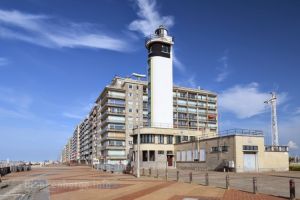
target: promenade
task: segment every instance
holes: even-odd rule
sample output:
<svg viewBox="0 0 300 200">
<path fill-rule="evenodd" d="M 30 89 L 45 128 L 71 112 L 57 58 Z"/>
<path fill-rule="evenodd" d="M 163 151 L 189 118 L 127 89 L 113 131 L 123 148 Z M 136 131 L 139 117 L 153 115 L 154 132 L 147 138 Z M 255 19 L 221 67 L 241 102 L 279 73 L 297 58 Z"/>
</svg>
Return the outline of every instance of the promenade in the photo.
<svg viewBox="0 0 300 200">
<path fill-rule="evenodd" d="M 47 199 L 58 200 L 79 199 L 83 200 L 92 199 L 107 199 L 116 200 L 137 199 L 144 200 L 148 199 L 175 200 L 187 199 L 210 200 L 234 200 L 247 199 L 251 200 L 260 199 L 260 200 L 283 199 L 283 198 L 261 194 L 254 194 L 233 189 L 227 190 L 223 188 L 202 185 L 194 183 L 190 184 L 183 181 L 176 182 L 175 180 L 166 181 L 162 179 L 144 176 L 138 179 L 131 175 L 121 174 L 114 174 L 107 172 L 98 171 L 89 167 L 83 166 L 68 167 L 64 166 L 53 167 L 33 168 L 32 171 L 13 173 L 3 177 L 1 184 L 7 184 L 8 186 L 0 190 L 0 200 L 25 198 L 30 199 Z"/>
</svg>

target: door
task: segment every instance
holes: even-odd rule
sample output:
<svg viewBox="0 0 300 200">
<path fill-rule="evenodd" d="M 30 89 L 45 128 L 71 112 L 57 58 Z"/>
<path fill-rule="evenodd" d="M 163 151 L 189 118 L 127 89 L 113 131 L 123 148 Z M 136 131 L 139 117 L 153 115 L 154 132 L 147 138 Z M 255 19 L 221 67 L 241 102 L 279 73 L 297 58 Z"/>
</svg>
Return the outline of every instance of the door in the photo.
<svg viewBox="0 0 300 200">
<path fill-rule="evenodd" d="M 244 153 L 244 157 L 243 155 L 244 161 L 244 170 L 245 172 L 249 171 L 247 172 L 252 171 L 256 171 L 257 167 L 256 166 L 256 153 Z"/>
<path fill-rule="evenodd" d="M 173 155 L 167 155 L 167 158 L 168 166 L 173 166 Z"/>
</svg>

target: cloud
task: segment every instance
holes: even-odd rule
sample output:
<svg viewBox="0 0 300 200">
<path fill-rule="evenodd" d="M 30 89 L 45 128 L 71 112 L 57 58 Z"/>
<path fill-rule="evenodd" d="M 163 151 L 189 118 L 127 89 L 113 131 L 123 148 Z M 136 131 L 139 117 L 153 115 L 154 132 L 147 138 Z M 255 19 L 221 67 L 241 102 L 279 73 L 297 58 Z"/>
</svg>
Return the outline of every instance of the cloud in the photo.
<svg viewBox="0 0 300 200">
<path fill-rule="evenodd" d="M 127 46 L 126 42 L 108 35 L 99 30 L 95 25 L 87 23 L 76 23 L 68 21 L 63 21 L 51 16 L 43 15 L 37 15 L 25 13 L 16 10 L 10 11 L 0 9 L 0 37 L 8 39 L 12 39 L 19 40 L 50 48 L 87 48 L 104 49 L 118 51 L 125 51 L 125 47 Z"/>
<path fill-rule="evenodd" d="M 219 97 L 219 101 L 220 109 L 226 112 L 230 112 L 236 115 L 236 117 L 241 119 L 248 118 L 253 116 L 258 115 L 267 111 L 264 102 L 265 101 L 270 98 L 270 94 L 266 92 L 259 91 L 258 87 L 259 87 L 258 83 L 251 83 L 247 85 L 237 85 L 224 91 L 220 93 Z M 287 97 L 287 93 L 281 93 L 277 95 L 278 99 L 278 104 L 282 103 L 282 102 L 286 101 Z"/>
<path fill-rule="evenodd" d="M 0 116 L 10 117 L 15 118 L 26 118 L 26 119 L 34 117 L 34 114 L 30 112 L 29 108 L 32 104 L 33 100 L 29 95 L 18 92 L 10 88 L 8 88 L 0 87 Z"/>
<path fill-rule="evenodd" d="M 65 117 L 73 119 L 83 119 L 83 116 L 71 113 L 65 112 L 61 115 L 63 115 Z"/>
<path fill-rule="evenodd" d="M 9 63 L 7 59 L 2 57 L 0 57 L 0 66 L 3 66 L 8 64 Z"/>
<path fill-rule="evenodd" d="M 185 66 L 184 65 L 178 58 L 176 55 L 174 50 L 173 49 L 173 53 L 172 57 L 173 55 L 173 60 L 174 66 L 175 68 L 182 72 L 185 72 L 186 70 Z"/>
<path fill-rule="evenodd" d="M 137 15 L 141 18 L 135 20 L 129 24 L 128 28 L 132 31 L 136 31 L 141 33 L 145 36 L 147 36 L 153 33 L 153 32 L 159 25 L 163 25 L 169 28 L 171 28 L 174 24 L 174 20 L 173 16 L 160 16 L 159 12 L 157 10 L 156 5 L 156 1 L 154 0 L 136 0 L 139 9 Z"/>
<path fill-rule="evenodd" d="M 297 115 L 300 114 L 300 107 L 297 107 L 295 111 L 296 116 Z"/>
<path fill-rule="evenodd" d="M 293 141 L 290 140 L 288 143 L 289 148 L 292 149 L 298 149 L 298 145 Z"/>
<path fill-rule="evenodd" d="M 228 76 L 229 74 L 228 67 L 228 63 L 229 57 L 227 55 L 227 51 L 225 51 L 225 55 L 220 58 L 219 61 L 222 65 L 222 66 L 217 68 L 217 69 L 219 72 L 219 73 L 216 78 L 215 81 L 217 82 L 221 82 L 225 80 Z"/>
</svg>

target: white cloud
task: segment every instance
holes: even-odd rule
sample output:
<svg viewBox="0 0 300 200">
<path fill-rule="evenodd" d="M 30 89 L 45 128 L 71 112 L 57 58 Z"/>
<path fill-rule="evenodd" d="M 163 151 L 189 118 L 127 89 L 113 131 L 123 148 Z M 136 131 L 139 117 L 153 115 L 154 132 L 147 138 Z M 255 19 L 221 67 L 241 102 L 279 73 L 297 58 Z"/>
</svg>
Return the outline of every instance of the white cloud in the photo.
<svg viewBox="0 0 300 200">
<path fill-rule="evenodd" d="M 219 73 L 216 78 L 215 81 L 217 82 L 221 82 L 225 80 L 228 76 L 229 75 L 228 66 L 228 59 L 229 59 L 227 55 L 222 56 L 219 60 L 219 61 L 222 65 L 222 66 L 217 68 L 217 69 L 219 72 Z M 227 54 L 226 52 L 228 51 L 226 51 L 225 54 Z"/>
<path fill-rule="evenodd" d="M 0 87 L 0 116 L 18 118 L 30 118 L 34 117 L 33 113 L 30 112 L 29 109 L 32 104 L 33 100 L 29 95 L 23 94 L 14 90 L 10 88 L 8 88 Z"/>
<path fill-rule="evenodd" d="M 118 51 L 125 51 L 126 43 L 120 39 L 114 38 L 98 30 L 96 26 L 88 23 L 76 23 L 68 21 L 59 21 L 57 18 L 45 15 L 35 15 L 21 12 L 16 10 L 12 11 L 0 10 L 0 37 L 4 38 L 15 39 L 50 48 L 61 48 L 66 47 L 71 48 L 75 48 L 79 47 L 84 48 L 89 48 L 104 49 Z"/>
<path fill-rule="evenodd" d="M 300 107 L 297 107 L 295 111 L 296 116 L 298 114 L 300 114 Z"/>
<path fill-rule="evenodd" d="M 184 65 L 178 58 L 176 55 L 174 49 L 173 51 L 173 57 L 174 67 L 180 71 L 183 72 L 187 71 L 186 70 L 186 69 Z"/>
<path fill-rule="evenodd" d="M 8 64 L 9 63 L 7 59 L 2 57 L 0 57 L 0 66 L 3 66 Z"/>
<path fill-rule="evenodd" d="M 240 119 L 247 118 L 260 114 L 267 111 L 264 101 L 270 98 L 270 94 L 266 92 L 259 91 L 258 87 L 258 83 L 251 83 L 247 85 L 237 85 L 222 92 L 219 96 L 219 103 L 221 110 L 233 113 Z M 277 95 L 278 99 L 278 104 L 282 103 L 282 102 L 286 101 L 287 97 L 287 93 L 281 93 Z"/>
<path fill-rule="evenodd" d="M 154 0 L 136 0 L 139 10 L 137 14 L 140 18 L 141 19 L 137 19 L 130 23 L 128 28 L 133 31 L 137 31 L 141 33 L 145 36 L 147 36 L 153 33 L 153 32 L 159 25 L 163 25 L 169 28 L 173 26 L 174 24 L 174 20 L 173 16 L 160 16 L 159 12 L 157 10 L 156 5 L 156 1 Z"/>
<path fill-rule="evenodd" d="M 65 117 L 73 119 L 83 119 L 83 116 L 71 113 L 65 112 L 61 115 L 63 115 Z"/>
<path fill-rule="evenodd" d="M 293 141 L 291 139 L 288 143 L 289 148 L 292 149 L 298 149 L 298 145 Z"/>
</svg>

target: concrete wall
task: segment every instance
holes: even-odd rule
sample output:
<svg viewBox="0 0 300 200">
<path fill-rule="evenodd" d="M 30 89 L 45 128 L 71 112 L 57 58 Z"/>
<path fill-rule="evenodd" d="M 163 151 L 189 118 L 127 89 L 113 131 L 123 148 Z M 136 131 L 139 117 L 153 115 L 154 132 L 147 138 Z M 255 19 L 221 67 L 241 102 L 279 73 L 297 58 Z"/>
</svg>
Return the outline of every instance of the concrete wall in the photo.
<svg viewBox="0 0 300 200">
<path fill-rule="evenodd" d="M 264 161 L 263 166 L 258 170 L 263 171 L 289 171 L 289 156 L 288 152 L 264 152 Z"/>
<path fill-rule="evenodd" d="M 235 136 L 235 162 L 236 172 L 244 172 L 244 155 L 243 146 L 245 145 L 254 146 L 258 146 L 257 157 L 257 167 L 256 171 L 259 171 L 259 168 L 262 168 L 264 161 L 264 153 L 265 149 L 264 142 L 264 137 L 262 136 Z"/>
<path fill-rule="evenodd" d="M 216 137 L 218 138 L 214 138 L 196 142 L 194 143 L 184 143 L 186 144 L 175 145 L 175 155 L 177 151 L 181 151 L 194 149 L 198 149 L 198 151 L 201 149 L 205 149 L 205 153 L 206 157 L 205 161 L 186 162 L 182 161 L 177 161 L 176 163 L 176 167 L 180 169 L 196 169 L 201 170 L 205 169 L 210 170 L 223 170 L 226 162 L 227 161 L 235 160 L 234 154 L 235 150 L 234 145 L 234 138 L 232 137 Z M 228 152 L 211 152 L 211 148 L 213 147 L 217 147 L 220 146 L 228 146 Z"/>
<path fill-rule="evenodd" d="M 230 136 L 213 138 L 199 141 L 195 142 L 191 142 L 175 145 L 175 156 L 177 151 L 185 151 L 197 149 L 206 149 L 206 158 L 204 162 L 198 161 L 191 162 L 189 161 L 176 161 L 176 167 L 180 169 L 201 170 L 223 170 L 225 166 L 226 161 L 234 161 L 234 171 L 239 172 L 244 172 L 244 154 L 248 152 L 243 150 L 243 145 L 255 146 L 259 147 L 257 151 L 247 151 L 256 154 L 256 170 L 254 170 L 258 172 L 265 171 L 288 171 L 289 167 L 288 156 L 289 158 L 288 152 L 265 152 L 264 137 L 262 136 L 253 136 L 238 135 L 234 136 Z M 211 149 L 213 147 L 217 147 L 220 146 L 228 146 L 228 152 L 212 152 Z"/>
</svg>

